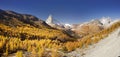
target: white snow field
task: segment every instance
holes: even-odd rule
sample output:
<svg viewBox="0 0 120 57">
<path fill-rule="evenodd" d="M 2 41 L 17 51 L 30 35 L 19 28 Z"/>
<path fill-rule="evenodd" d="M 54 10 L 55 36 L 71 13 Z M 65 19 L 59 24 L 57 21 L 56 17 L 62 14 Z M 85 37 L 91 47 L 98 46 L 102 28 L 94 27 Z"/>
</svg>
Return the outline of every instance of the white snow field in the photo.
<svg viewBox="0 0 120 57">
<path fill-rule="evenodd" d="M 87 48 L 83 49 L 79 49 L 79 48 L 74 51 L 67 54 L 67 56 L 72 57 L 119 57 L 120 55 L 120 26 L 119 28 L 115 30 L 115 31 L 108 35 L 108 37 L 107 37 L 95 44 L 91 45 Z"/>
</svg>

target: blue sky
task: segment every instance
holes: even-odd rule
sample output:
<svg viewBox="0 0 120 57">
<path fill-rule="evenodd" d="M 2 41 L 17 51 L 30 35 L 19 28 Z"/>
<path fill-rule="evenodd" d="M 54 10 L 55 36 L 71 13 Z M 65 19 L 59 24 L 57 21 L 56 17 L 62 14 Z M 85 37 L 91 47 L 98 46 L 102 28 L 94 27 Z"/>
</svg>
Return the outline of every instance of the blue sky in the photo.
<svg viewBox="0 0 120 57">
<path fill-rule="evenodd" d="M 38 17 L 43 20 L 44 20 L 49 16 L 47 15 L 52 14 L 54 18 L 64 23 L 79 23 L 91 20 L 92 19 L 100 18 L 104 16 L 107 17 L 109 16 L 110 17 L 114 19 L 115 18 L 120 18 L 120 0 L 1 0 L 0 3 L 0 9 L 7 10 L 12 10 L 20 13 L 31 14 Z"/>
</svg>

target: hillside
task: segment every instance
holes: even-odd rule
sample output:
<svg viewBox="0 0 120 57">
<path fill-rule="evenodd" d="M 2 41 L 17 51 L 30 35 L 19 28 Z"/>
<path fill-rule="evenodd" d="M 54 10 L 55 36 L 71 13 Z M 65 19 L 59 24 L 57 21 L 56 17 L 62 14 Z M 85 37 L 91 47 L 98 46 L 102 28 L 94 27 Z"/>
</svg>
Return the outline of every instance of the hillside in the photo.
<svg viewBox="0 0 120 57">
<path fill-rule="evenodd" d="M 77 34 L 79 35 L 77 36 L 83 37 L 89 34 L 89 35 L 92 34 L 97 33 L 107 28 L 113 24 L 115 22 L 119 20 L 113 20 L 109 17 L 103 17 L 99 19 L 94 19 L 90 21 L 81 23 L 82 24 L 74 24 L 72 25 L 72 29 L 71 30 L 75 32 Z"/>
<path fill-rule="evenodd" d="M 115 30 L 115 31 L 108 35 L 109 36 L 104 39 L 98 42 L 97 44 L 91 45 L 89 47 L 82 50 L 81 49 L 77 49 L 74 51 L 70 53 L 69 54 L 68 52 L 69 56 L 83 57 L 116 57 L 120 56 L 120 49 L 119 51 L 120 45 L 119 46 L 120 42 L 119 39 L 120 41 L 120 26 L 119 28 Z"/>
<path fill-rule="evenodd" d="M 23 26 L 27 24 L 28 24 L 35 27 L 39 28 L 48 27 L 46 28 L 51 27 L 49 26 L 43 21 L 32 15 L 27 14 L 23 14 L 17 13 L 13 11 L 4 10 L 0 10 L 0 23 L 3 24 L 10 26 L 14 26 L 12 27 L 19 26 Z"/>
<path fill-rule="evenodd" d="M 98 43 L 93 46 L 92 45 L 90 49 L 89 49 L 85 52 L 85 56 L 83 57 L 119 57 L 120 55 L 120 49 L 119 51 L 120 45 L 120 40 L 119 42 L 120 38 L 120 28 L 119 28 L 113 32 L 112 33 L 107 36 L 109 37 L 106 37 L 106 38 L 102 40 Z"/>
<path fill-rule="evenodd" d="M 23 14 L 17 13 L 12 11 L 0 10 L 0 35 L 12 38 L 13 37 L 21 38 L 22 40 L 29 39 L 47 39 L 58 40 L 63 41 L 70 40 L 68 39 L 72 36 L 70 36 L 64 31 L 56 29 L 53 28 L 48 25 L 43 21 L 32 15 L 27 14 Z"/>
<path fill-rule="evenodd" d="M 27 40 L 27 39 L 23 41 L 22 41 L 18 38 L 11 38 L 9 39 L 8 37 L 0 36 L 1 41 L 0 42 L 1 42 L 0 47 L 0 51 L 1 51 L 0 55 L 7 56 L 20 56 L 31 57 L 29 56 L 36 57 L 66 57 L 75 56 L 79 57 L 84 56 L 82 57 L 86 56 L 89 56 L 91 55 L 96 53 L 94 53 L 94 52 L 98 52 L 97 54 L 99 55 L 99 51 L 96 50 L 93 45 L 96 45 L 96 47 L 97 49 L 97 46 L 99 47 L 99 45 L 98 45 L 97 44 L 97 43 L 99 44 L 100 41 L 101 43 L 102 39 L 104 41 L 106 39 L 110 39 L 114 37 L 110 37 L 113 36 L 114 34 L 114 36 L 119 34 L 119 31 L 116 32 L 116 29 L 119 29 L 120 25 L 120 22 L 117 22 L 113 24 L 113 25 L 106 29 L 102 30 L 102 31 L 92 35 L 89 35 L 77 41 L 68 41 L 64 43 L 60 42 L 56 40 L 43 39 L 41 40 Z M 116 42 L 118 43 L 120 41 L 116 40 L 117 38 L 114 39 L 109 41 L 110 40 L 104 42 L 100 45 L 104 45 L 104 44 L 108 45 L 109 44 L 110 45 L 110 43 L 116 41 L 115 43 L 116 44 L 113 43 L 114 44 L 110 46 L 118 45 Z M 91 52 L 91 54 L 89 55 L 89 49 L 88 48 L 91 46 L 93 46 L 93 49 L 92 47 L 91 50 L 94 49 L 93 50 L 93 54 L 92 51 Z M 103 49 L 108 50 L 102 46 L 101 46 Z M 116 53 L 115 56 L 117 56 L 116 54 L 118 54 L 117 51 Z M 86 53 L 86 50 L 87 48 L 88 50 Z M 111 33 L 113 32 L 115 31 L 115 33 Z M 108 54 L 112 52 L 110 50 L 110 52 Z M 100 54 L 103 55 L 103 53 Z M 106 43 L 108 42 L 108 44 Z M 95 56 L 97 57 L 97 55 Z M 110 33 L 110 36 L 109 35 Z M 109 38 L 106 38 L 107 37 Z M 4 47 L 6 48 L 3 48 Z M 101 51 L 101 48 L 100 49 Z"/>
<path fill-rule="evenodd" d="M 110 50 L 110 52 L 106 53 L 107 54 L 111 54 L 111 51 L 110 49 L 115 48 L 116 48 L 115 50 L 120 47 L 116 45 L 120 44 L 119 43 L 118 39 L 119 37 L 118 35 L 120 34 L 119 30 L 120 24 L 120 20 L 115 21 L 109 24 L 109 20 L 107 23 L 104 23 L 110 26 L 105 28 L 103 28 L 105 27 L 100 25 L 103 25 L 100 21 L 96 20 L 91 21 L 87 23 L 84 23 L 77 28 L 75 29 L 78 29 L 77 32 L 83 33 L 81 34 L 85 36 L 80 38 L 76 38 L 71 35 L 73 33 L 69 33 L 70 31 L 53 28 L 45 23 L 45 22 L 40 19 L 37 18 L 37 17 L 27 14 L 23 14 L 17 13 L 12 11 L 0 10 L 0 57 L 37 57 L 65 57 L 78 56 L 76 57 L 84 56 L 89 57 L 96 53 L 95 57 L 97 57 L 97 55 L 103 56 L 106 51 L 109 50 Z M 116 55 L 120 52 L 118 51 L 114 51 L 116 52 L 116 54 L 112 56 L 118 56 Z M 109 44 L 111 48 L 108 48 L 106 49 L 107 46 L 109 46 Z M 100 50 L 104 50 L 103 53 L 99 54 L 99 53 L 103 51 Z M 116 38 L 112 39 L 114 35 L 115 37 Z M 102 49 L 98 47 L 103 47 Z M 105 21 L 102 23 L 107 22 Z M 111 44 L 112 44 L 114 45 L 110 45 Z M 95 49 L 94 47 L 95 44 Z M 117 30 L 118 28 L 118 32 Z M 91 47 L 93 48 L 90 48 Z"/>
<path fill-rule="evenodd" d="M 118 21 L 118 22 L 113 24 L 113 25 L 106 29 L 105 29 L 102 31 L 98 33 L 91 35 L 83 37 L 85 38 L 80 39 L 80 41 L 76 43 L 72 44 L 72 43 L 70 44 L 74 45 L 78 43 L 81 44 L 77 46 L 81 46 L 79 47 L 81 48 L 78 48 L 73 51 L 69 53 L 68 52 L 68 57 L 70 56 L 81 57 L 116 57 L 120 56 L 120 52 L 119 48 L 120 48 L 119 44 L 120 44 L 119 40 L 120 36 L 120 21 Z M 82 46 L 82 49 L 81 47 Z"/>
</svg>

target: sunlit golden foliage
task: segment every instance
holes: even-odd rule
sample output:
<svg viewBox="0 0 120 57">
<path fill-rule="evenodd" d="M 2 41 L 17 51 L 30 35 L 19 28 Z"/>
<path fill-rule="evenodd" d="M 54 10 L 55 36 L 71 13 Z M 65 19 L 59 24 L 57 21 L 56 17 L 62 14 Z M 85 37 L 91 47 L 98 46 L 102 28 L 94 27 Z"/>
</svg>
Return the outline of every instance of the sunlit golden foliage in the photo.
<svg viewBox="0 0 120 57">
<path fill-rule="evenodd" d="M 27 52 L 29 52 L 36 56 L 37 55 L 41 57 L 42 57 L 44 53 L 46 48 L 49 49 L 53 49 L 51 48 L 58 50 L 61 46 L 61 44 L 59 44 L 60 42 L 56 40 L 54 40 L 56 41 L 47 39 L 35 40 L 26 40 L 22 41 L 18 38 L 6 38 L 8 39 L 5 38 L 7 37 L 3 38 L 2 42 L 4 40 L 5 41 L 4 39 L 6 39 L 6 40 L 6 44 L 4 45 L 6 45 L 3 52 L 5 51 L 5 54 L 6 56 L 10 53 L 14 51 L 21 50 L 27 50 Z M 2 49 L 4 46 L 1 46 Z M 0 39 L 2 39 L 1 37 Z M 0 40 L 0 42 L 1 42 L 1 41 Z M 3 45 L 3 44 L 2 43 L 2 45 Z M 18 53 L 19 55 L 19 52 Z"/>
<path fill-rule="evenodd" d="M 51 51 L 52 49 L 51 56 L 52 57 L 60 56 L 59 55 L 57 51 L 62 51 L 60 50 L 69 51 L 69 52 L 75 50 L 77 48 L 84 48 L 89 46 L 90 45 L 98 42 L 102 39 L 103 39 L 109 35 L 107 34 L 109 34 L 119 27 L 120 27 L 120 22 L 117 23 L 113 24 L 112 26 L 98 33 L 91 35 L 86 36 L 81 39 L 77 41 L 70 41 L 62 43 L 60 42 L 61 41 L 48 39 L 44 38 L 46 39 L 41 39 L 31 40 L 26 38 L 25 40 L 21 40 L 21 38 L 17 37 L 10 37 L 6 36 L 3 34 L 0 35 L 0 51 L 2 51 L 5 56 L 7 56 L 14 51 L 14 52 L 18 50 L 22 50 L 23 50 L 32 54 L 32 55 L 41 57 L 45 56 L 46 51 L 50 49 Z M 17 54 L 22 54 L 21 51 L 20 52 L 18 51 Z M 8 30 L 12 31 L 11 29 L 5 29 Z M 24 30 L 23 27 L 22 30 Z M 28 28 L 27 30 L 29 31 Z M 48 33 L 47 31 L 46 34 Z M 1 25 L 0 27 L 1 29 Z M 7 28 L 7 26 L 5 27 Z M 35 33 L 34 31 L 33 33 Z M 32 34 L 31 32 L 30 34 Z"/>
<path fill-rule="evenodd" d="M 8 50 L 8 44 L 6 44 L 5 55 L 7 57 L 9 53 Z"/>
<path fill-rule="evenodd" d="M 43 57 L 45 52 L 45 48 L 40 48 L 39 46 L 38 51 L 37 53 L 39 57 Z"/>
<path fill-rule="evenodd" d="M 20 38 L 24 40 L 25 39 L 54 39 L 52 40 L 57 39 L 58 39 L 62 41 L 62 40 L 66 41 L 64 40 L 71 40 L 69 36 L 62 31 L 60 30 L 55 29 L 41 28 L 41 29 L 33 27 L 33 26 L 28 25 L 22 26 L 12 27 L 1 24 L 0 25 L 0 32 L 1 30 L 0 34 L 6 36 L 11 37 L 15 37 Z"/>
<path fill-rule="evenodd" d="M 59 53 L 55 50 L 52 50 L 51 57 L 61 57 Z"/>
<path fill-rule="evenodd" d="M 17 57 L 23 57 L 23 52 L 21 51 L 17 51 L 16 56 Z"/>
<path fill-rule="evenodd" d="M 103 30 L 100 32 L 90 35 L 88 35 L 77 41 L 73 42 L 69 42 L 65 43 L 65 47 L 63 48 L 67 48 L 65 50 L 67 49 L 67 51 L 71 51 L 76 49 L 77 48 L 87 47 L 92 44 L 94 44 L 98 42 L 102 39 L 103 39 L 109 35 L 107 34 L 109 34 L 114 31 L 118 28 L 120 27 L 120 21 L 113 24 L 113 25 L 108 28 Z"/>
</svg>

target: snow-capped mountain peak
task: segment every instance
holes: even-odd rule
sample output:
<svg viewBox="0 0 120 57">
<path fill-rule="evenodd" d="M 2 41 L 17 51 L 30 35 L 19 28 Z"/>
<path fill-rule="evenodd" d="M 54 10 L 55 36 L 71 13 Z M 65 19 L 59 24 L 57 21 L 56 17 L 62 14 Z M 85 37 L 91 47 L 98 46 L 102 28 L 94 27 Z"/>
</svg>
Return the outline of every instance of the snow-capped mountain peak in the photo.
<svg viewBox="0 0 120 57">
<path fill-rule="evenodd" d="M 111 18 L 109 17 L 102 17 L 100 20 L 101 23 L 106 26 L 110 24 L 111 20 Z"/>
<path fill-rule="evenodd" d="M 63 25 L 71 27 L 72 25 L 67 23 Z"/>
<path fill-rule="evenodd" d="M 53 19 L 52 15 L 49 15 L 49 16 L 46 21 L 47 24 L 53 24 Z"/>
<path fill-rule="evenodd" d="M 55 19 L 53 19 L 52 15 L 49 15 L 48 19 L 47 17 L 46 23 L 52 27 L 60 29 L 64 28 L 64 25 L 59 21 Z"/>
</svg>

